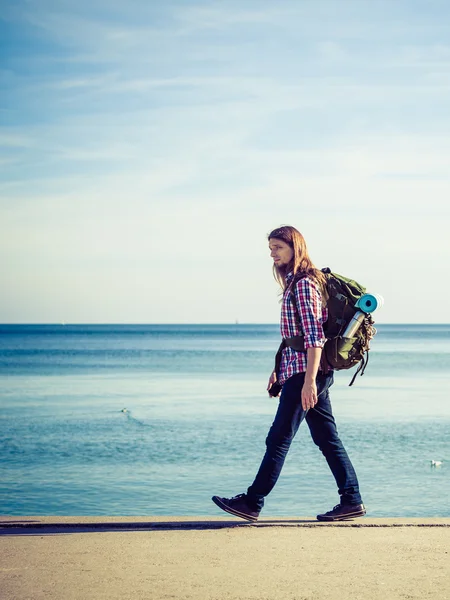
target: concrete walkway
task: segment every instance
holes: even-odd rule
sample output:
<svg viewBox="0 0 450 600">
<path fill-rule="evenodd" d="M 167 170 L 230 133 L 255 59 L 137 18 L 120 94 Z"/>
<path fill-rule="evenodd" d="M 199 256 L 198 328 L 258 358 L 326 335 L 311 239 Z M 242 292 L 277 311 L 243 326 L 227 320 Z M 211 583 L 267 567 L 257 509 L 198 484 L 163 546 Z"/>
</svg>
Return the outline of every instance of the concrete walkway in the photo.
<svg viewBox="0 0 450 600">
<path fill-rule="evenodd" d="M 375 600 L 417 599 L 450 600 L 450 519 L 381 519 L 365 518 L 333 524 L 321 523 L 312 518 L 264 518 L 253 524 L 235 518 L 175 517 L 0 517 L 0 599 L 5 600 L 75 599 L 236 600 Z"/>
</svg>

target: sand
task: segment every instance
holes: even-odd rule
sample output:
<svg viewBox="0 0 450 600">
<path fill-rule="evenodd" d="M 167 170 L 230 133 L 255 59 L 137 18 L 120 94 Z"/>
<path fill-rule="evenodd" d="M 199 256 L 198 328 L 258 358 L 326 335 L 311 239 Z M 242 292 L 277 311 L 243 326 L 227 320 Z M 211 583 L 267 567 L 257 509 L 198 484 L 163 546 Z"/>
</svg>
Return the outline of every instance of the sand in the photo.
<svg viewBox="0 0 450 600">
<path fill-rule="evenodd" d="M 102 599 L 259 600 L 339 600 L 450 599 L 450 519 L 362 519 L 334 524 L 319 523 L 311 518 L 263 519 L 254 525 L 235 518 L 102 517 L 0 517 L 0 596 L 2 600 Z"/>
</svg>

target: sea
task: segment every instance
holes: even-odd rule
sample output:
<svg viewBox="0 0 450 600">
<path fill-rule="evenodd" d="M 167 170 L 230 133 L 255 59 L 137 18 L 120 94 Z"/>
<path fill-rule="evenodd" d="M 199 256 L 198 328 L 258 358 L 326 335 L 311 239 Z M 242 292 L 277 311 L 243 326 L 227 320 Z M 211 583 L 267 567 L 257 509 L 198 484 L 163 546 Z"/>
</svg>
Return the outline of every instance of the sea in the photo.
<svg viewBox="0 0 450 600">
<path fill-rule="evenodd" d="M 279 402 L 265 391 L 280 338 L 278 325 L 228 324 L 220 325 L 54 325 L 0 325 L 0 510 L 3 515 L 225 516 L 211 501 L 211 495 L 231 496 L 244 492 L 252 482 L 264 453 L 266 436 Z M 339 433 L 355 467 L 369 517 L 450 517 L 450 325 L 379 325 L 374 339 L 366 372 L 349 387 L 353 371 L 338 371 L 330 394 Z M 312 516 L 330 509 L 339 502 L 336 485 L 323 456 L 311 439 L 304 422 L 293 442 L 278 483 L 266 501 L 263 516 Z"/>
</svg>

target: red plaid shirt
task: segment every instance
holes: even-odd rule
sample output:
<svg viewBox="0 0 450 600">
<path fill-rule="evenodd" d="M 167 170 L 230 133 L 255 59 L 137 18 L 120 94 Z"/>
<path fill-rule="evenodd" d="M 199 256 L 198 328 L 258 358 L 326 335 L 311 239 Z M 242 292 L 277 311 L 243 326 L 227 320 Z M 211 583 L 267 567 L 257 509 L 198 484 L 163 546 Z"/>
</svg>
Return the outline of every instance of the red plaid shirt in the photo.
<svg viewBox="0 0 450 600">
<path fill-rule="evenodd" d="M 304 342 L 305 350 L 311 347 L 323 347 L 326 340 L 323 329 L 323 323 L 328 319 L 328 311 L 326 305 L 322 303 L 320 288 L 315 281 L 308 277 L 297 280 L 292 288 L 293 273 L 289 273 L 286 278 L 287 287 L 283 295 L 280 328 L 282 338 L 304 335 Z M 307 352 L 300 352 L 288 347 L 283 349 L 278 381 L 281 385 L 294 374 L 305 372 L 307 365 Z M 297 312 L 294 307 L 291 288 L 295 295 Z M 300 327 L 298 322 L 297 311 L 300 318 Z"/>
</svg>

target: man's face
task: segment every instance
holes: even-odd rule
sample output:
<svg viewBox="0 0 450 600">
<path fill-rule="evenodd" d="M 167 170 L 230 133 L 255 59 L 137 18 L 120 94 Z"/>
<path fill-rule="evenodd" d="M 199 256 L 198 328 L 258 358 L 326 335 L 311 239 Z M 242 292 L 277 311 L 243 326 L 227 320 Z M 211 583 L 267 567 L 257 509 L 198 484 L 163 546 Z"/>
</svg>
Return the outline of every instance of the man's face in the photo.
<svg viewBox="0 0 450 600">
<path fill-rule="evenodd" d="M 294 252 L 292 248 L 288 244 L 283 241 L 276 238 L 270 238 L 269 241 L 270 256 L 273 258 L 275 267 L 280 267 L 287 266 L 293 258 Z"/>
</svg>

